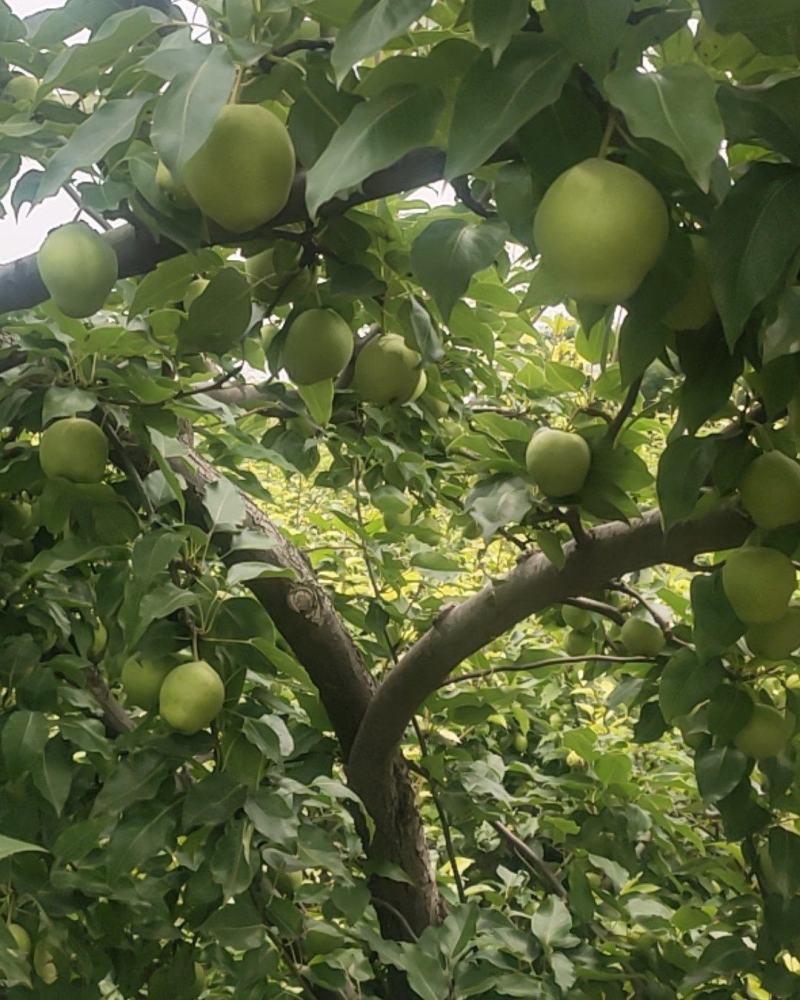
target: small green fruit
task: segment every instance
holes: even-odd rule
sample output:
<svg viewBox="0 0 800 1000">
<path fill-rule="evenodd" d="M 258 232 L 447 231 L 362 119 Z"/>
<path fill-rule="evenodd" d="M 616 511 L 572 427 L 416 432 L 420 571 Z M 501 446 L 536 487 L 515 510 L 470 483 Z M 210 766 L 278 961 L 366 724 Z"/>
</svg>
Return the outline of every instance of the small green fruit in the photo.
<svg viewBox="0 0 800 1000">
<path fill-rule="evenodd" d="M 796 573 L 791 560 L 784 554 L 774 549 L 754 546 L 739 549 L 731 553 L 722 570 L 723 589 L 737 617 L 746 624 L 762 624 L 775 622 L 784 616 L 796 584 Z"/>
<path fill-rule="evenodd" d="M 187 287 L 183 297 L 183 303 L 184 311 L 188 312 L 193 302 L 199 298 L 209 285 L 209 280 L 205 278 L 200 277 L 192 280 Z"/>
<path fill-rule="evenodd" d="M 294 177 L 295 163 L 294 149 L 288 132 L 282 122 L 271 112 L 262 106 L 253 104 L 239 105 L 230 104 L 223 108 L 216 119 L 206 142 L 184 167 L 182 180 L 193 200 L 203 212 L 223 228 L 234 233 L 242 233 L 264 224 L 280 212 L 287 202 Z"/>
<path fill-rule="evenodd" d="M 298 385 L 307 385 L 337 377 L 347 365 L 353 353 L 354 343 L 352 331 L 339 314 L 329 309 L 311 309 L 300 314 L 291 324 L 283 348 L 281 360 L 290 378 Z"/>
<path fill-rule="evenodd" d="M 90 659 L 97 660 L 105 650 L 108 642 L 108 632 L 106 626 L 99 618 L 93 630 L 92 640 L 89 652 Z"/>
<path fill-rule="evenodd" d="M 772 706 L 755 703 L 752 716 L 734 738 L 734 744 L 744 753 L 758 760 L 776 756 L 783 750 L 792 732 L 793 722 Z"/>
<path fill-rule="evenodd" d="M 743 474 L 739 487 L 743 507 L 760 529 L 771 530 L 800 521 L 800 464 L 778 450 L 761 455 L 752 461 Z"/>
<path fill-rule="evenodd" d="M 527 469 L 541 491 L 548 497 L 562 497 L 578 493 L 584 484 L 591 465 L 591 453 L 588 443 L 578 434 L 546 428 L 536 432 L 528 446 L 526 453 L 526 461 Z"/>
<path fill-rule="evenodd" d="M 37 254 L 37 266 L 43 282 L 54 302 L 63 313 L 74 318 L 86 318 L 101 309 L 118 277 L 117 257 L 110 245 L 97 233 L 83 222 L 73 222 L 60 227 L 48 235 Z"/>
<path fill-rule="evenodd" d="M 173 669 L 164 680 L 159 695 L 159 711 L 164 720 L 174 729 L 187 736 L 206 728 L 221 711 L 225 696 L 225 689 L 221 676 L 205 661 L 199 660 L 181 664 Z"/>
<path fill-rule="evenodd" d="M 33 519 L 33 510 L 31 504 L 24 501 L 15 501 L 4 499 L 0 501 L 0 529 L 12 538 L 25 539 L 32 533 Z"/>
<path fill-rule="evenodd" d="M 652 184 L 629 167 L 592 157 L 562 173 L 545 193 L 535 216 L 534 241 L 542 256 L 543 265 L 569 296 L 579 301 L 603 304 L 616 304 L 629 298 L 637 289 L 662 252 L 668 236 L 669 218 L 664 200 Z"/>
<path fill-rule="evenodd" d="M 663 318 L 664 323 L 671 329 L 677 331 L 691 331 L 701 329 L 707 325 L 716 313 L 716 308 L 712 295 L 708 263 L 707 239 L 693 234 L 690 238 L 693 257 L 692 269 L 688 286 L 682 298 L 670 308 Z"/>
<path fill-rule="evenodd" d="M 123 667 L 120 679 L 128 704 L 134 705 L 149 711 L 156 709 L 159 703 L 159 695 L 163 682 L 167 675 L 173 668 L 174 664 L 145 659 L 134 656 L 127 659 Z"/>
<path fill-rule="evenodd" d="M 30 954 L 32 945 L 31 939 L 25 928 L 16 923 L 8 923 L 7 928 L 13 937 L 16 943 L 18 952 L 22 957 L 26 957 Z"/>
<path fill-rule="evenodd" d="M 39 87 L 39 82 L 35 77 L 23 74 L 18 74 L 11 77 L 3 90 L 3 96 L 13 101 L 27 102 L 30 103 L 34 101 Z"/>
<path fill-rule="evenodd" d="M 773 623 L 750 626 L 745 634 L 747 645 L 753 654 L 771 660 L 779 660 L 787 658 L 800 647 L 800 606 L 794 606 L 789 608 L 783 616 Z"/>
<path fill-rule="evenodd" d="M 41 435 L 39 449 L 40 466 L 47 478 L 64 478 L 76 483 L 89 484 L 99 483 L 103 478 L 108 457 L 108 444 L 104 432 L 92 421 L 82 417 L 71 417 L 58 420 L 47 427 Z"/>
<path fill-rule="evenodd" d="M 39 977 L 44 983 L 49 985 L 56 981 L 58 977 L 58 971 L 54 961 L 54 956 L 45 939 L 40 939 L 35 945 L 33 953 L 33 964 L 34 970 Z"/>
<path fill-rule="evenodd" d="M 269 877 L 276 888 L 284 895 L 291 896 L 302 886 L 304 880 L 303 871 L 286 871 L 270 870 Z"/>
<path fill-rule="evenodd" d="M 384 525 L 388 531 L 393 531 L 410 526 L 412 521 L 412 512 L 410 507 L 400 511 L 384 511 L 383 514 Z"/>
<path fill-rule="evenodd" d="M 528 748 L 528 741 L 527 736 L 520 732 L 514 733 L 513 742 L 514 749 L 519 753 L 525 753 Z"/>
<path fill-rule="evenodd" d="M 299 246 L 293 248 L 286 267 L 281 267 L 276 260 L 276 247 L 271 247 L 245 259 L 245 271 L 252 284 L 252 295 L 254 299 L 273 308 L 302 298 L 310 292 L 315 282 L 315 272 L 313 268 L 299 266 L 301 252 Z M 280 297 L 276 300 L 276 294 L 283 287 Z"/>
<path fill-rule="evenodd" d="M 585 632 L 569 631 L 564 642 L 564 649 L 568 656 L 574 657 L 581 656 L 588 654 L 593 647 L 593 638 L 591 634 Z"/>
<path fill-rule="evenodd" d="M 662 652 L 666 641 L 663 632 L 656 625 L 638 618 L 627 618 L 620 631 L 620 640 L 630 656 L 642 656 L 653 657 Z"/>
<path fill-rule="evenodd" d="M 406 345 L 403 337 L 397 334 L 384 334 L 371 340 L 362 348 L 357 357 L 352 387 L 365 401 L 381 406 L 396 402 L 401 404 L 410 401 L 419 387 L 421 356 Z"/>
<path fill-rule="evenodd" d="M 194 202 L 185 186 L 177 182 L 171 172 L 163 162 L 159 159 L 156 171 L 155 178 L 156 183 L 161 190 L 178 206 L 185 209 L 190 209 L 196 207 Z"/>
<path fill-rule="evenodd" d="M 593 619 L 591 613 L 587 610 L 566 604 L 561 607 L 562 618 L 565 624 L 570 628 L 576 631 L 586 631 L 592 628 L 593 624 Z"/>
</svg>

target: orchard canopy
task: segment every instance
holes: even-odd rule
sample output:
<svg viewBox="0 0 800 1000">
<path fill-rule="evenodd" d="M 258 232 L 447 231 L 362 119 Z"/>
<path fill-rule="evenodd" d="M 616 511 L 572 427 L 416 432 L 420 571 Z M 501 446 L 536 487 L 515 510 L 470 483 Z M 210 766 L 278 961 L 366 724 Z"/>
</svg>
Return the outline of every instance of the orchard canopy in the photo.
<svg viewBox="0 0 800 1000">
<path fill-rule="evenodd" d="M 800 544 L 800 4 L 797 0 L 119 0 L 74 0 L 26 18 L 0 0 L 0 195 L 8 223 L 55 197 L 74 208 L 29 257 L 3 245 L 0 290 L 0 989 L 3 1000 L 245 1000 L 765 999 L 800 997 L 800 599 L 795 593 Z"/>
</svg>

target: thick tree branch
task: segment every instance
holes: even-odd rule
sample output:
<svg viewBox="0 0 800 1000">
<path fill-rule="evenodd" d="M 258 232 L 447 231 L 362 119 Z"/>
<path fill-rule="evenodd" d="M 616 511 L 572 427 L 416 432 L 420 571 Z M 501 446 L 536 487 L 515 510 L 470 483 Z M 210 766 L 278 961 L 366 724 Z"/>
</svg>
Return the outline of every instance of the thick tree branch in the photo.
<svg viewBox="0 0 800 1000">
<path fill-rule="evenodd" d="M 346 199 L 335 199 L 321 208 L 321 215 L 341 214 L 351 207 L 394 194 L 424 186 L 442 178 L 446 154 L 436 149 L 428 148 L 412 151 L 392 165 L 367 178 L 362 184 L 360 190 Z M 151 271 L 160 261 L 183 254 L 185 249 L 165 239 L 158 240 L 143 228 L 125 225 L 112 229 L 105 237 L 117 254 L 120 277 L 128 277 Z M 48 294 L 41 280 L 36 263 L 36 253 L 8 264 L 0 265 L 0 314 L 32 307 L 47 298 Z M 298 171 L 287 205 L 279 215 L 270 221 L 269 227 L 308 220 L 305 204 L 305 175 Z M 211 234 L 211 243 L 227 242 L 239 244 L 259 232 L 232 237 L 218 231 Z"/>
<path fill-rule="evenodd" d="M 738 546 L 753 528 L 747 520 L 735 510 L 722 510 L 700 520 L 684 523 L 664 533 L 659 512 L 654 510 L 632 524 L 612 523 L 596 528 L 588 545 L 578 546 L 573 542 L 565 548 L 565 564 L 560 570 L 539 552 L 521 561 L 507 577 L 445 612 L 403 657 L 378 690 L 361 725 L 348 764 L 352 785 L 371 809 L 371 800 L 379 794 L 390 761 L 411 719 L 425 699 L 442 684 L 461 662 L 522 620 L 556 602 L 604 587 L 610 580 L 636 570 L 664 563 L 683 565 L 697 554 Z"/>
</svg>

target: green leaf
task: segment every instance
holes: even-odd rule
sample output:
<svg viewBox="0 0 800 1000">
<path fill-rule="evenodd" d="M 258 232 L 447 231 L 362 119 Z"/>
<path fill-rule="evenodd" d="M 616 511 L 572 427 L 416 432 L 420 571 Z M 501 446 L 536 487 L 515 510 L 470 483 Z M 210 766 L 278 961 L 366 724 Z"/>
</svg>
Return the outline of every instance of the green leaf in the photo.
<svg viewBox="0 0 800 1000">
<path fill-rule="evenodd" d="M 109 101 L 104 104 L 76 128 L 65 145 L 58 148 L 48 162 L 46 168 L 39 181 L 35 202 L 40 202 L 56 193 L 73 174 L 77 170 L 97 163 L 115 147 L 130 140 L 136 129 L 138 121 L 144 107 L 153 97 L 149 94 L 140 94 L 131 97 Z"/>
<path fill-rule="evenodd" d="M 727 342 L 732 347 L 738 340 L 753 310 L 782 284 L 788 267 L 800 245 L 800 171 L 788 165 L 755 164 L 733 188 L 714 216 L 710 233 L 710 262 L 714 298 L 724 325 Z"/>
<path fill-rule="evenodd" d="M 128 312 L 129 318 L 138 315 L 155 306 L 163 306 L 179 301 L 186 289 L 188 282 L 197 274 L 220 263 L 219 255 L 210 250 L 201 250 L 194 254 L 187 254 L 162 262 L 139 282 Z"/>
<path fill-rule="evenodd" d="M 111 65 L 131 48 L 150 34 L 167 19 L 162 12 L 152 7 L 143 6 L 113 14 L 87 43 L 69 45 L 52 60 L 43 78 L 43 93 L 47 93 L 58 87 L 62 87 L 78 78 L 88 71 Z"/>
<path fill-rule="evenodd" d="M 15 777 L 31 769 L 41 758 L 49 737 L 47 718 L 41 713 L 22 710 L 11 713 L 7 718 L 0 737 L 0 743 L 6 767 L 10 774 Z"/>
<path fill-rule="evenodd" d="M 770 879 L 770 888 L 778 892 L 786 898 L 790 898 L 800 891 L 800 836 L 782 827 L 775 827 L 769 831 L 767 852 L 771 864 Z"/>
<path fill-rule="evenodd" d="M 729 143 L 766 144 L 796 163 L 800 163 L 800 78 L 796 77 L 780 81 L 773 86 L 743 87 L 721 84 L 716 98 L 724 120 Z"/>
<path fill-rule="evenodd" d="M 426 290 L 432 294 L 445 321 L 449 320 L 454 305 L 466 292 L 473 275 L 491 266 L 503 248 L 507 232 L 505 224 L 491 221 L 472 224 L 460 219 L 437 220 L 427 226 L 414 241 L 411 253 L 411 261 L 414 274 Z"/>
<path fill-rule="evenodd" d="M 407 974 L 410 987 L 421 1000 L 440 1000 L 450 992 L 450 977 L 442 966 L 441 959 L 428 954 L 420 948 L 407 949 L 404 956 L 403 966 Z"/>
<path fill-rule="evenodd" d="M 731 746 L 720 746 L 704 750 L 697 750 L 695 757 L 695 769 L 699 792 L 706 801 L 714 802 L 724 798 L 737 786 L 747 771 L 748 761 L 745 754 Z"/>
<path fill-rule="evenodd" d="M 225 45 L 213 45 L 203 63 L 175 77 L 156 105 L 151 134 L 152 141 L 161 159 L 175 176 L 180 176 L 183 167 L 205 142 L 220 111 L 227 102 L 235 81 L 236 68 Z"/>
<path fill-rule="evenodd" d="M 222 946 L 244 951 L 259 948 L 264 942 L 265 931 L 261 919 L 252 902 L 245 896 L 231 904 L 216 909 L 200 928 L 203 934 L 208 935 Z"/>
<path fill-rule="evenodd" d="M 666 529 L 686 519 L 692 512 L 700 496 L 700 492 L 712 469 L 716 456 L 716 447 L 713 439 L 682 436 L 671 441 L 660 456 L 657 477 L 657 494 Z"/>
<path fill-rule="evenodd" d="M 490 49 L 495 65 L 507 47 L 512 37 L 527 21 L 529 14 L 529 0 L 507 0 L 499 5 L 495 0 L 473 0 L 471 18 L 475 39 L 479 47 Z"/>
<path fill-rule="evenodd" d="M 535 115 L 559 97 L 572 67 L 572 59 L 558 42 L 543 34 L 525 33 L 513 39 L 495 68 L 490 52 L 484 52 L 468 72 L 457 92 L 449 138 L 445 175 L 449 179 L 465 174 L 486 162 L 498 148 Z"/>
<path fill-rule="evenodd" d="M 627 754 L 617 753 L 607 753 L 594 760 L 593 767 L 599 779 L 604 785 L 618 784 L 630 780 L 633 766 L 631 759 Z"/>
<path fill-rule="evenodd" d="M 519 477 L 500 477 L 478 485 L 467 496 L 465 506 L 480 527 L 485 540 L 491 537 L 499 528 L 507 525 L 520 523 L 533 506 L 533 500 L 529 484 Z"/>
<path fill-rule="evenodd" d="M 576 941 L 571 933 L 572 923 L 572 918 L 566 905 L 560 898 L 552 895 L 545 899 L 531 919 L 531 931 L 545 948 L 551 948 L 563 945 L 568 946 Z"/>
<path fill-rule="evenodd" d="M 217 841 L 210 859 L 210 870 L 213 880 L 222 887 L 223 896 L 227 898 L 234 897 L 246 890 L 251 883 L 260 859 L 257 853 L 253 854 L 250 848 L 252 828 L 247 820 L 234 820 L 228 824 L 222 835 Z"/>
<path fill-rule="evenodd" d="M 243 273 L 234 267 L 226 267 L 216 273 L 200 296 L 191 303 L 187 319 L 182 323 L 178 333 L 181 348 L 185 353 L 208 352 L 223 354 L 233 349 L 250 324 L 252 311 L 249 282 Z"/>
<path fill-rule="evenodd" d="M 695 639 L 698 651 L 703 658 L 723 653 L 743 635 L 745 627 L 737 618 L 724 592 L 721 572 L 708 575 L 700 573 L 695 575 L 691 584 L 691 593 Z"/>
<path fill-rule="evenodd" d="M 601 143 L 603 134 L 603 123 L 596 107 L 583 90 L 568 82 L 558 99 L 540 112 L 520 129 L 517 139 L 523 158 L 531 169 L 541 188 L 538 197 L 562 172 L 585 159 L 596 155 Z M 531 229 L 532 215 L 527 224 Z"/>
<path fill-rule="evenodd" d="M 45 393 L 42 409 L 42 425 L 44 426 L 56 418 L 91 412 L 97 406 L 97 398 L 94 394 L 81 389 L 75 386 L 63 387 L 52 386 Z"/>
<path fill-rule="evenodd" d="M 333 379 L 327 379 L 313 384 L 297 386 L 298 392 L 315 423 L 322 427 L 326 426 L 330 420 L 333 408 L 334 388 L 335 388 Z"/>
<path fill-rule="evenodd" d="M 625 25 L 633 4 L 633 0 L 605 0 L 601 3 L 591 0 L 547 0 L 548 19 L 560 41 L 578 63 L 582 64 L 595 79 L 601 80 L 609 70 L 613 56 L 623 36 Z"/>
<path fill-rule="evenodd" d="M 347 194 L 369 175 L 393 163 L 410 150 L 428 145 L 433 138 L 445 102 L 439 90 L 400 87 L 392 89 L 356 106 L 334 134 L 326 149 L 308 172 L 306 184 L 306 201 L 310 217 L 315 218 L 321 206 L 336 196 Z"/>
<path fill-rule="evenodd" d="M 209 516 L 211 523 L 211 532 L 218 530 L 233 529 L 241 525 L 246 515 L 246 507 L 243 495 L 226 479 L 221 477 L 206 487 L 203 498 L 203 504 Z"/>
<path fill-rule="evenodd" d="M 109 775 L 97 796 L 92 811 L 93 816 L 118 813 L 134 803 L 154 798 L 161 784 L 170 772 L 170 762 L 157 753 L 150 751 L 143 751 L 121 761 Z"/>
<path fill-rule="evenodd" d="M 203 824 L 215 825 L 226 821 L 244 804 L 248 790 L 234 781 L 224 772 L 216 772 L 190 787 L 185 800 L 182 817 L 182 825 L 187 828 Z"/>
<path fill-rule="evenodd" d="M 47 853 L 46 848 L 19 840 L 0 834 L 0 860 L 4 859 L 19 853 L 29 852 L 33 851 Z"/>
<path fill-rule="evenodd" d="M 725 678 L 725 673 L 719 661 L 702 662 L 692 650 L 684 649 L 671 658 L 663 671 L 660 682 L 660 706 L 665 719 L 670 722 L 676 718 L 688 714 L 696 706 L 709 698 Z"/>
<path fill-rule="evenodd" d="M 664 67 L 660 72 L 642 73 L 636 70 L 618 70 L 608 76 L 604 84 L 606 92 L 614 105 L 624 113 L 627 123 L 634 135 L 656 140 L 674 151 L 682 160 L 702 191 L 708 191 L 711 183 L 711 168 L 719 153 L 726 134 L 716 99 L 717 84 L 701 66 L 688 63 Z"/>
<path fill-rule="evenodd" d="M 137 541 L 133 549 L 131 560 L 133 578 L 138 587 L 144 592 L 160 573 L 166 570 L 172 560 L 176 558 L 186 541 L 183 532 L 165 529 L 150 532 Z"/>
<path fill-rule="evenodd" d="M 157 49 L 140 62 L 140 68 L 165 80 L 172 81 L 177 75 L 195 72 L 208 56 L 208 46 L 192 39 L 191 30 L 169 32 L 162 39 Z"/>
<path fill-rule="evenodd" d="M 58 817 L 62 814 L 64 806 L 69 796 L 73 778 L 74 768 L 71 749 L 63 739 L 57 737 L 50 740 L 45 748 L 44 753 L 31 771 L 33 783 L 42 795 L 53 807 Z"/>
<path fill-rule="evenodd" d="M 755 6 L 748 0 L 701 0 L 700 4 L 703 15 L 714 29 L 724 34 L 739 32 L 759 31 L 765 28 L 800 28 L 800 11 L 795 0 L 762 0 Z"/>
<path fill-rule="evenodd" d="M 357 62 L 372 55 L 385 46 L 387 42 L 404 32 L 429 9 L 433 0 L 364 0 L 352 18 L 336 33 L 336 40 L 331 56 L 331 63 L 335 72 L 337 83 L 341 83 L 348 72 Z"/>
<path fill-rule="evenodd" d="M 139 867 L 154 858 L 171 844 L 177 821 L 176 813 L 178 803 L 155 801 L 138 805 L 128 810 L 111 837 L 106 856 L 106 866 L 109 875 L 112 879 Z"/>
<path fill-rule="evenodd" d="M 753 699 L 746 691 L 731 684 L 726 683 L 719 686 L 713 694 L 709 705 L 708 720 L 710 731 L 722 741 L 729 742 L 746 725 L 753 713 L 754 707 Z"/>
</svg>

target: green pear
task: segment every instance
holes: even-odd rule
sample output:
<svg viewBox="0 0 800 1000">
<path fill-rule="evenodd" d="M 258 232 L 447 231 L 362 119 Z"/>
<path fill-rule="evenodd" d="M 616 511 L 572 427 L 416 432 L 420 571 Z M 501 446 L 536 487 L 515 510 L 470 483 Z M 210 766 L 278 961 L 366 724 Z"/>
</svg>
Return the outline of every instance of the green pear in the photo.
<svg viewBox="0 0 800 1000">
<path fill-rule="evenodd" d="M 765 530 L 771 530 L 800 521 L 800 464 L 779 451 L 772 451 L 759 456 L 750 463 L 743 474 L 739 487 L 742 505 L 757 526 Z"/>
<path fill-rule="evenodd" d="M 218 115 L 206 142 L 185 165 L 181 179 L 191 197 L 203 212 L 224 229 L 234 233 L 242 233 L 264 224 L 278 214 L 287 203 L 295 172 L 295 153 L 288 131 L 274 114 L 260 105 L 250 104 L 241 105 L 229 104 Z"/>
<path fill-rule="evenodd" d="M 36 944 L 33 953 L 33 967 L 37 975 L 45 984 L 50 985 L 58 979 L 58 971 L 55 963 L 53 954 L 46 939 L 39 939 Z"/>
<path fill-rule="evenodd" d="M 548 428 L 537 430 L 529 444 L 526 453 L 526 463 L 528 471 L 538 487 L 547 497 L 562 497 L 577 493 L 583 487 L 591 465 L 591 451 L 587 442 L 579 434 Z"/>
<path fill-rule="evenodd" d="M 386 405 L 393 402 L 405 403 L 411 400 L 419 388 L 421 357 L 418 353 L 407 346 L 402 336 L 395 334 L 384 334 L 370 340 L 360 351 L 357 356 L 352 387 L 365 401 L 380 405 Z"/>
<path fill-rule="evenodd" d="M 158 707 L 160 690 L 167 675 L 175 667 L 172 663 L 133 656 L 128 658 L 123 666 L 120 679 L 128 704 L 134 705 L 150 711 Z"/>
<path fill-rule="evenodd" d="M 348 325 L 337 312 L 329 309 L 311 309 L 302 313 L 291 323 L 282 350 L 281 361 L 289 377 L 298 385 L 306 385 L 338 377 L 350 361 L 354 347 L 353 333 Z"/>
<path fill-rule="evenodd" d="M 677 331 L 691 331 L 701 329 L 707 325 L 716 313 L 716 309 L 712 294 L 708 261 L 708 248 L 706 239 L 698 235 L 691 235 L 690 240 L 692 251 L 692 268 L 688 286 L 682 298 L 669 309 L 662 319 L 670 329 Z"/>
<path fill-rule="evenodd" d="M 787 658 L 800 647 L 800 606 L 791 606 L 783 616 L 773 623 L 756 625 L 751 625 L 745 634 L 745 639 L 749 648 L 754 655 L 763 657 L 770 660 L 781 660 Z"/>
<path fill-rule="evenodd" d="M 91 644 L 89 650 L 89 655 L 91 659 L 95 660 L 99 659 L 105 650 L 108 642 L 108 632 L 104 623 L 99 618 L 93 629 Z"/>
<path fill-rule="evenodd" d="M 180 208 L 189 209 L 196 207 L 188 191 L 184 185 L 177 182 L 171 172 L 163 162 L 159 159 L 156 171 L 155 180 L 159 188 Z"/>
<path fill-rule="evenodd" d="M 254 299 L 268 306 L 275 307 L 298 300 L 309 294 L 315 283 L 316 274 L 313 268 L 299 266 L 301 251 L 299 245 L 293 245 L 286 253 L 278 255 L 277 251 L 285 247 L 271 247 L 247 258 L 245 262 L 245 271 L 252 284 L 252 295 Z M 282 289 L 281 294 L 276 300 L 277 292 Z"/>
<path fill-rule="evenodd" d="M 781 552 L 771 548 L 755 546 L 737 549 L 729 555 L 722 570 L 723 589 L 737 617 L 745 624 L 763 624 L 776 622 L 785 615 L 796 584 L 796 573 L 791 560 Z"/>
<path fill-rule="evenodd" d="M 86 318 L 101 309 L 118 277 L 118 267 L 116 254 L 107 241 L 83 222 L 72 222 L 60 227 L 49 234 L 38 251 L 37 258 L 38 269 L 43 282 L 53 301 L 63 313 L 74 318 Z"/>
<path fill-rule="evenodd" d="M 26 957 L 31 953 L 32 944 L 30 936 L 25 928 L 18 924 L 12 922 L 7 925 L 7 930 L 10 932 L 16 943 L 18 952 L 22 957 Z"/>
<path fill-rule="evenodd" d="M 217 716 L 222 708 L 225 696 L 225 689 L 221 677 L 206 661 L 198 660 L 181 664 L 170 671 L 162 683 L 159 695 L 159 710 L 162 717 L 172 728 L 187 736 L 207 727 Z"/>
<path fill-rule="evenodd" d="M 620 631 L 620 639 L 628 654 L 632 656 L 642 656 L 653 657 L 662 652 L 666 641 L 662 630 L 655 625 L 640 618 L 631 617 L 626 620 Z"/>
<path fill-rule="evenodd" d="M 562 617 L 565 625 L 576 631 L 587 631 L 593 627 L 593 619 L 591 614 L 588 610 L 565 604 L 561 609 Z"/>
<path fill-rule="evenodd" d="M 755 703 L 750 719 L 734 737 L 735 746 L 749 756 L 759 760 L 776 756 L 785 748 L 794 727 L 794 721 L 773 707 L 762 703 Z"/>
<path fill-rule="evenodd" d="M 612 305 L 623 302 L 635 292 L 662 252 L 668 236 L 669 218 L 664 200 L 652 184 L 630 168 L 603 159 L 593 158 L 579 163 L 559 176 L 547 190 L 537 210 L 534 225 L 534 241 L 542 256 L 542 263 L 568 296 L 583 302 Z"/>
<path fill-rule="evenodd" d="M 585 655 L 592 650 L 594 644 L 592 634 L 585 632 L 581 632 L 572 630 L 567 633 L 564 644 L 564 649 L 567 654 L 572 657 Z"/>
<path fill-rule="evenodd" d="M 39 452 L 40 465 L 47 478 L 64 478 L 76 483 L 90 484 L 102 482 L 108 458 L 108 444 L 104 432 L 92 421 L 82 417 L 70 417 L 55 421 L 46 428 L 40 437 Z"/>
<path fill-rule="evenodd" d="M 15 102 L 25 102 L 30 103 L 34 101 L 39 87 L 39 81 L 33 76 L 22 74 L 15 74 L 7 83 L 2 92 L 3 96 Z"/>
</svg>

